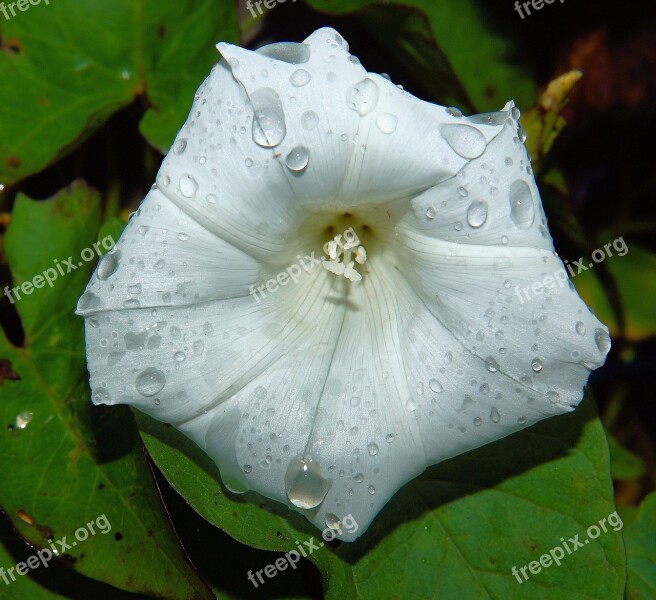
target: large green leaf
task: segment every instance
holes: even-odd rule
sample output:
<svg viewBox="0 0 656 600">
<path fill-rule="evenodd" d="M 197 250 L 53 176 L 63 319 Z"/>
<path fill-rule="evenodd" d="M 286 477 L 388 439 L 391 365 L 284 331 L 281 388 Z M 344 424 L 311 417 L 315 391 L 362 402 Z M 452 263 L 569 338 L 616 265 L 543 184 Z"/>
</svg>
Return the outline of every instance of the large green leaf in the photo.
<svg viewBox="0 0 656 600">
<path fill-rule="evenodd" d="M 512 566 L 522 567 L 562 543 L 559 538 L 586 537 L 586 530 L 615 511 L 605 435 L 589 399 L 572 414 L 552 419 L 503 440 L 434 467 L 400 491 L 378 517 L 370 531 L 354 543 L 335 548 L 323 546 L 309 556 L 323 574 L 327 598 L 514 598 L 583 600 L 591 598 L 609 600 L 622 598 L 625 578 L 624 553 L 621 535 L 611 529 L 564 559 L 561 567 L 551 565 L 520 584 L 511 573 Z M 239 540 L 259 548 L 288 552 L 314 537 L 315 543 L 321 542 L 320 534 L 298 515 L 256 496 L 235 496 L 226 492 L 210 459 L 174 429 L 142 415 L 137 419 L 147 448 L 166 477 L 198 513 Z"/>
<path fill-rule="evenodd" d="M 626 528 L 624 533 L 626 544 L 628 567 L 627 598 L 631 600 L 644 600 L 656 597 L 656 492 L 653 492 L 643 501 L 635 518 Z"/>
<path fill-rule="evenodd" d="M 417 9 L 426 15 L 436 42 L 471 100 L 474 108 L 481 112 L 501 109 L 506 101 L 513 99 L 522 108 L 528 108 L 535 100 L 535 84 L 529 69 L 521 64 L 521 52 L 512 38 L 501 33 L 493 24 L 494 12 L 490 6 L 479 0 L 402 0 L 395 5 Z M 405 57 L 415 54 L 421 69 L 424 57 L 418 55 L 414 37 L 404 18 L 396 22 L 385 18 L 380 6 L 390 7 L 390 3 L 373 0 L 307 0 L 310 5 L 319 10 L 343 14 L 370 6 L 372 11 L 364 10 L 362 14 L 362 23 L 368 23 L 372 32 L 380 37 L 381 41 L 394 47 L 407 67 Z M 443 71 L 442 65 L 436 65 L 436 69 L 432 76 L 438 78 Z M 357 47 L 357 40 L 352 40 L 353 46 Z"/>
<path fill-rule="evenodd" d="M 47 201 L 36 202 L 19 195 L 5 239 L 6 255 L 17 285 L 32 281 L 39 287 L 26 294 L 19 289 L 13 296 L 25 333 L 24 345 L 15 347 L 1 335 L 0 420 L 5 431 L 0 436 L 0 503 L 22 537 L 36 547 L 49 547 L 49 540 L 67 538 L 67 543 L 77 542 L 66 551 L 72 569 L 117 587 L 169 599 L 212 598 L 185 558 L 155 492 L 131 414 L 126 408 L 98 410 L 90 404 L 85 363 L 82 319 L 73 315 L 77 299 L 83 291 L 96 257 L 93 247 L 100 224 L 100 205 L 98 195 L 81 184 L 76 184 Z M 12 584 L 16 597 L 27 597 L 28 586 L 21 581 Z M 71 272 L 57 275 L 55 260 L 61 265 L 70 258 Z M 80 527 L 89 530 L 92 521 L 95 534 L 81 541 Z M 49 269 L 51 288 L 40 274 Z M 111 240 L 105 239 L 96 247 L 107 249 Z M 101 516 L 105 515 L 112 531 L 107 526 Z"/>
<path fill-rule="evenodd" d="M 0 52 L 0 107 L 0 136 L 0 181 L 7 184 L 38 171 L 69 151 L 100 125 L 115 111 L 141 96 L 148 109 L 142 122 L 142 132 L 151 143 L 164 150 L 169 145 L 188 113 L 195 91 L 219 57 L 214 45 L 219 40 L 236 41 L 238 36 L 234 3 L 209 0 L 95 0 L 91 1 L 53 0 L 19 12 L 9 20 L 0 18 L 0 35 L 6 51 Z"/>
</svg>

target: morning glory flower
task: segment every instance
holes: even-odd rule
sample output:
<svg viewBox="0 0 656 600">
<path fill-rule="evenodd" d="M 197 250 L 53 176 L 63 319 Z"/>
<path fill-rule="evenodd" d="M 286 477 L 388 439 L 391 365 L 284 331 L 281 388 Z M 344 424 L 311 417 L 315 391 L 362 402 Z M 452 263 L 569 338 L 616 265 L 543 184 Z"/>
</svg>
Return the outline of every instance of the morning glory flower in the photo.
<svg viewBox="0 0 656 600">
<path fill-rule="evenodd" d="M 86 322 L 86 345 L 94 403 L 128 404 L 182 431 L 216 461 L 226 487 L 235 492 L 251 490 L 300 512 L 322 530 L 350 514 L 360 527 L 339 537 L 349 541 L 360 535 L 397 490 L 429 466 L 508 435 L 544 418 L 569 412 L 579 403 L 590 371 L 602 365 L 610 346 L 608 331 L 591 313 L 568 281 L 546 277 L 564 268 L 554 250 L 513 102 L 496 113 L 466 117 L 458 110 L 421 101 L 378 74 L 367 72 L 338 33 L 325 27 L 300 44 L 279 42 L 253 52 L 223 42 L 217 46 L 223 57 L 199 89 L 190 112 L 151 188 L 114 249 L 102 259 L 77 307 Z"/>
</svg>

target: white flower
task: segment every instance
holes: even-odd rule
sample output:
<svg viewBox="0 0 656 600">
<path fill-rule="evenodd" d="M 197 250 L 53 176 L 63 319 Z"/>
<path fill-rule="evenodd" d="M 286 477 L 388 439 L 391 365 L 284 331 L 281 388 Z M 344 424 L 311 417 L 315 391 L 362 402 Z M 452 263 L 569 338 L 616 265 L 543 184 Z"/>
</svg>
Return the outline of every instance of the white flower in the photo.
<svg viewBox="0 0 656 600">
<path fill-rule="evenodd" d="M 102 260 L 77 308 L 86 320 L 88 362 L 94 403 L 127 403 L 183 431 L 218 463 L 225 484 L 234 491 L 253 490 L 298 510 L 321 529 L 351 513 L 359 526 L 357 533 L 341 535 L 347 541 L 359 536 L 394 493 L 430 465 L 509 435 L 546 417 L 571 411 L 579 402 L 590 370 L 602 365 L 610 345 L 607 329 L 593 316 L 571 286 L 560 281 L 527 299 L 517 293 L 564 267 L 555 254 L 513 103 L 497 113 L 466 118 L 458 111 L 420 101 L 381 76 L 365 71 L 336 31 L 322 28 L 301 44 L 273 44 L 254 53 L 225 43 L 218 46 L 223 58 L 198 91 L 190 115 L 158 173 L 157 182 L 130 221 L 115 250 Z M 345 248 L 343 233 L 352 227 L 359 245 Z"/>
</svg>

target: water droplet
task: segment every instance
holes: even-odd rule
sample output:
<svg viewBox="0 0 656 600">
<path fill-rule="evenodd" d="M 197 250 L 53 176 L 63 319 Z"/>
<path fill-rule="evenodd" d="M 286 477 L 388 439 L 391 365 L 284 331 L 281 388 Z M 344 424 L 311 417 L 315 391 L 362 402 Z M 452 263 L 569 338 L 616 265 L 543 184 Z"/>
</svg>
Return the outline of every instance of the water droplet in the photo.
<svg viewBox="0 0 656 600">
<path fill-rule="evenodd" d="M 307 70 L 303 69 L 297 69 L 291 74 L 290 79 L 291 84 L 296 87 L 302 87 L 309 83 L 311 79 L 311 74 Z"/>
<path fill-rule="evenodd" d="M 433 220 L 436 215 L 436 209 L 433 207 L 429 207 L 426 212 L 426 218 L 429 220 Z"/>
<path fill-rule="evenodd" d="M 127 308 L 131 309 L 140 307 L 140 304 L 139 300 L 135 299 L 129 299 L 125 301 L 124 300 L 123 305 L 126 309 Z"/>
<path fill-rule="evenodd" d="M 336 75 L 334 72 L 328 72 L 326 77 L 329 82 L 333 82 L 335 81 L 337 76 Z"/>
<path fill-rule="evenodd" d="M 92 401 L 96 404 L 105 403 L 111 403 L 111 396 L 109 392 L 106 388 L 102 387 L 94 390 L 92 397 Z"/>
<path fill-rule="evenodd" d="M 89 310 L 93 309 L 98 308 L 103 304 L 99 297 L 92 292 L 87 291 L 83 294 L 78 303 L 78 310 Z"/>
<path fill-rule="evenodd" d="M 185 174 L 181 176 L 179 183 L 180 191 L 182 195 L 188 198 L 193 198 L 198 190 L 198 184 L 192 176 L 188 174 Z"/>
<path fill-rule="evenodd" d="M 437 380 L 433 378 L 429 380 L 429 388 L 435 393 L 439 393 L 443 392 L 443 387 L 438 380 Z"/>
<path fill-rule="evenodd" d="M 509 195 L 510 209 L 510 217 L 514 224 L 520 229 L 524 230 L 530 227 L 534 220 L 534 205 L 532 193 L 527 183 L 522 180 L 516 180 L 511 186 Z"/>
<path fill-rule="evenodd" d="M 153 396 L 160 392 L 165 387 L 166 379 L 164 373 L 156 368 L 151 367 L 143 371 L 135 380 L 135 386 L 138 392 L 144 396 L 148 397 Z"/>
<path fill-rule="evenodd" d="M 252 136 L 254 141 L 259 145 L 266 148 L 274 147 L 280 144 L 286 136 L 286 127 L 283 107 L 279 96 L 272 88 L 260 88 L 251 94 L 250 98 L 254 109 L 254 115 L 252 127 Z"/>
<path fill-rule="evenodd" d="M 462 117 L 462 113 L 460 109 L 456 107 L 448 107 L 447 109 L 446 107 L 446 112 L 451 116 L 458 118 Z"/>
<path fill-rule="evenodd" d="M 187 142 L 185 138 L 179 138 L 175 143 L 173 147 L 173 152 L 178 155 L 183 154 L 186 149 L 187 145 Z"/>
<path fill-rule="evenodd" d="M 517 420 L 518 424 L 525 424 L 527 421 L 527 417 L 525 416 L 520 416 Z"/>
<path fill-rule="evenodd" d="M 360 483 L 363 482 L 364 478 L 364 477 L 363 473 L 358 473 L 353 477 L 353 481 L 356 483 Z"/>
<path fill-rule="evenodd" d="M 16 416 L 15 423 L 15 427 L 22 430 L 26 428 L 32 419 L 34 415 L 34 413 L 30 411 L 23 411 Z"/>
<path fill-rule="evenodd" d="M 372 79 L 366 78 L 350 88 L 347 93 L 347 103 L 348 107 L 357 112 L 362 116 L 366 115 L 374 109 L 377 103 L 379 94 L 379 89 L 377 85 Z"/>
<path fill-rule="evenodd" d="M 484 113 L 473 115 L 468 118 L 470 122 L 481 125 L 498 126 L 503 125 L 506 119 L 507 119 L 508 113 L 504 111 L 494 112 Z"/>
<path fill-rule="evenodd" d="M 174 354 L 174 360 L 177 362 L 183 362 L 186 358 L 185 352 L 179 351 Z"/>
<path fill-rule="evenodd" d="M 466 188 L 462 186 L 459 186 L 457 192 L 458 190 L 458 194 L 462 197 L 466 197 L 468 196 L 468 192 Z"/>
<path fill-rule="evenodd" d="M 477 417 L 473 419 L 473 424 L 477 427 L 481 426 L 483 421 L 482 420 L 480 417 Z"/>
<path fill-rule="evenodd" d="M 610 349 L 611 345 L 611 341 L 609 336 L 607 332 L 600 328 L 596 328 L 594 332 L 594 339 L 597 346 L 599 350 L 603 355 L 607 354 Z"/>
<path fill-rule="evenodd" d="M 301 121 L 302 127 L 306 130 L 313 130 L 317 125 L 319 121 L 319 117 L 316 112 L 310 110 L 303 113 L 301 117 Z"/>
<path fill-rule="evenodd" d="M 488 204 L 484 201 L 473 201 L 470 205 L 467 211 L 467 223 L 473 228 L 479 228 L 484 224 L 487 218 L 488 210 Z"/>
<path fill-rule="evenodd" d="M 394 132 L 397 127 L 398 119 L 396 115 L 389 113 L 382 113 L 377 116 L 376 120 L 376 124 L 378 128 L 382 133 L 386 134 L 390 134 Z"/>
<path fill-rule="evenodd" d="M 128 294 L 129 293 L 135 295 L 141 294 L 142 290 L 142 288 L 141 284 L 135 284 L 127 287 Z"/>
<path fill-rule="evenodd" d="M 556 404 L 559 402 L 560 398 L 559 394 L 556 392 L 552 390 L 553 391 L 548 391 L 546 394 L 547 399 L 551 401 L 552 403 Z"/>
<path fill-rule="evenodd" d="M 367 447 L 368 452 L 370 456 L 374 456 L 378 454 L 379 450 L 379 447 L 374 443 L 369 443 Z"/>
<path fill-rule="evenodd" d="M 500 421 L 501 416 L 497 408 L 496 407 L 492 407 L 490 415 L 490 419 L 492 422 L 497 423 Z"/>
<path fill-rule="evenodd" d="M 257 53 L 281 61 L 292 64 L 301 64 L 309 61 L 311 54 L 310 46 L 304 43 L 288 42 L 277 42 L 262 47 L 256 50 Z"/>
<path fill-rule="evenodd" d="M 486 142 L 484 137 L 480 131 L 472 126 L 461 124 L 442 124 L 439 129 L 441 134 L 452 150 L 462 157 L 468 159 L 473 159 L 482 155 L 486 147 Z"/>
<path fill-rule="evenodd" d="M 284 160 L 286 165 L 292 172 L 301 172 L 308 166 L 310 155 L 308 149 L 304 146 L 297 146 L 291 150 Z"/>
<path fill-rule="evenodd" d="M 490 388 L 489 384 L 485 383 L 484 383 L 480 385 L 479 390 L 482 394 L 486 394 L 489 393 Z"/>
<path fill-rule="evenodd" d="M 486 367 L 489 372 L 496 372 L 500 369 L 498 364 L 492 356 L 488 356 L 485 361 L 485 365 Z"/>
<path fill-rule="evenodd" d="M 374 486 L 372 485 L 371 484 L 368 488 L 368 492 L 370 495 L 374 495 L 376 491 Z"/>
<path fill-rule="evenodd" d="M 391 434 L 387 434 L 386 438 L 386 442 L 388 443 L 392 443 L 394 441 L 395 437 L 395 435 L 390 433 Z"/>
<path fill-rule="evenodd" d="M 583 322 L 580 321 L 575 324 L 575 329 L 577 334 L 581 335 L 585 335 L 586 331 L 586 328 Z"/>
<path fill-rule="evenodd" d="M 413 412 L 416 410 L 416 406 L 413 400 L 409 398 L 406 404 L 406 408 L 409 412 Z"/>
<path fill-rule="evenodd" d="M 297 457 L 290 462 L 285 475 L 285 484 L 287 495 L 292 504 L 302 509 L 310 509 L 319 506 L 325 497 L 331 486 L 332 482 L 323 478 L 320 469 L 320 465 L 310 457 L 307 456 L 303 458 Z"/>
<path fill-rule="evenodd" d="M 521 113 L 519 109 L 515 106 L 514 105 L 511 109 L 511 117 L 516 121 L 520 119 L 521 115 Z"/>
<path fill-rule="evenodd" d="M 340 529 L 341 523 L 340 519 L 332 513 L 326 513 L 325 518 L 325 523 L 328 528 L 333 529 Z"/>
<path fill-rule="evenodd" d="M 510 279 L 507 279 L 503 281 L 503 287 L 509 290 L 512 285 L 512 281 Z"/>
<path fill-rule="evenodd" d="M 252 466 L 249 464 L 244 464 L 243 466 L 243 470 L 246 474 L 250 474 L 252 471 Z"/>
<path fill-rule="evenodd" d="M 118 268 L 120 261 L 121 254 L 118 249 L 114 252 L 108 253 L 101 259 L 96 272 L 97 278 L 101 280 L 106 280 L 114 274 Z"/>
<path fill-rule="evenodd" d="M 531 363 L 531 366 L 534 372 L 541 372 L 543 368 L 543 366 L 542 361 L 538 358 L 534 358 Z"/>
</svg>

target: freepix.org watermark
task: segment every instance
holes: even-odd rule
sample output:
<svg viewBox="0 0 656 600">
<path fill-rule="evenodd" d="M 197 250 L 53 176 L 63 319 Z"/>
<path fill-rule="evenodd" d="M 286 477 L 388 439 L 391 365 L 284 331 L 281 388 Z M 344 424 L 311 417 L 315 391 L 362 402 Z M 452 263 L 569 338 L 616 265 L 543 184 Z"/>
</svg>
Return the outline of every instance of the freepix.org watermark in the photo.
<svg viewBox="0 0 656 600">
<path fill-rule="evenodd" d="M 621 236 L 603 246 L 603 249 L 597 249 L 592 252 L 591 257 L 593 262 L 588 263 L 586 267 L 583 258 L 576 260 L 571 264 L 568 260 L 563 261 L 568 270 L 558 269 L 551 274 L 544 277 L 539 281 L 535 281 L 530 285 L 523 288 L 516 286 L 514 292 L 522 304 L 526 301 L 531 299 L 531 292 L 534 296 L 543 294 L 545 290 L 549 290 L 555 288 L 556 284 L 562 289 L 568 281 L 567 271 L 572 278 L 583 272 L 593 268 L 595 264 L 601 263 L 607 258 L 613 256 L 612 247 L 620 258 L 628 253 L 628 247 Z"/>
<path fill-rule="evenodd" d="M 36 6 L 40 4 L 42 0 L 17 0 L 16 2 L 0 2 L 0 13 L 4 16 L 5 20 L 9 20 L 17 15 L 16 9 L 21 12 L 25 12 L 32 6 Z M 43 0 L 44 5 L 50 5 L 50 0 Z"/>
<path fill-rule="evenodd" d="M 544 8 L 545 4 L 549 5 L 554 3 L 556 0 L 534 0 L 523 2 L 517 0 L 514 5 L 515 9 L 523 20 L 525 17 L 521 8 L 523 8 L 527 16 L 531 16 L 531 6 L 536 12 Z M 563 4 L 565 0 L 559 0 L 560 3 Z"/>
<path fill-rule="evenodd" d="M 71 256 L 61 262 L 57 259 L 53 260 L 54 266 L 43 271 L 41 275 L 37 275 L 30 281 L 26 281 L 19 285 L 12 288 L 5 286 L 4 293 L 12 304 L 21 299 L 21 294 L 26 296 L 32 294 L 35 289 L 39 289 L 45 287 L 46 283 L 52 288 L 54 283 L 59 276 L 63 276 L 82 266 L 85 262 L 89 262 L 102 255 L 100 244 L 107 251 L 111 249 L 115 244 L 113 237 L 110 234 L 100 241 L 93 244 L 91 248 L 85 248 L 80 255 L 81 260 L 74 264 L 74 258 Z"/>
<path fill-rule="evenodd" d="M 259 16 L 263 14 L 262 4 L 267 9 L 273 9 L 278 3 L 283 4 L 286 0 L 246 0 L 246 7 L 254 19 L 256 15 L 255 9 L 257 9 Z M 292 2 L 296 2 L 296 0 L 291 0 Z"/>
<path fill-rule="evenodd" d="M 51 543 L 49 548 L 44 548 L 32 555 L 24 562 L 19 562 L 14 566 L 6 569 L 0 565 L 0 579 L 4 580 L 5 585 L 9 585 L 17 580 L 15 573 L 21 576 L 27 575 L 29 571 L 37 569 L 41 566 L 47 569 L 52 558 L 65 553 L 73 548 L 80 542 L 86 541 L 90 535 L 94 535 L 99 532 L 105 534 L 111 531 L 111 524 L 104 513 L 82 527 L 79 527 L 74 533 L 75 540 L 69 540 L 68 535 Z"/>
<path fill-rule="evenodd" d="M 272 579 L 281 571 L 283 571 L 290 567 L 295 570 L 297 564 L 302 557 L 306 557 L 324 546 L 324 542 L 315 543 L 315 538 L 313 537 L 309 540 L 302 543 L 295 541 L 299 551 L 293 550 L 286 553 L 264 568 L 257 571 L 248 570 L 247 577 L 256 589 L 267 581 L 262 577 L 263 573 L 268 579 Z M 355 533 L 358 529 L 358 524 L 350 513 L 341 519 L 334 527 L 329 527 L 323 530 L 322 537 L 325 542 L 332 541 L 345 530 L 349 533 Z"/>
<path fill-rule="evenodd" d="M 586 531 L 587 539 L 579 540 L 580 533 L 572 537 L 567 539 L 560 537 L 561 544 L 554 547 L 547 553 L 540 556 L 538 560 L 533 561 L 519 568 L 513 565 L 511 572 L 520 585 L 529 579 L 527 571 L 536 576 L 543 568 L 547 568 L 555 564 L 560 567 L 562 561 L 567 555 L 571 555 L 579 549 L 585 547 L 590 541 L 598 538 L 601 534 L 609 531 L 607 524 L 615 532 L 619 531 L 623 528 L 623 523 L 616 511 L 606 517 L 602 518 L 599 522 L 588 527 Z"/>
</svg>

